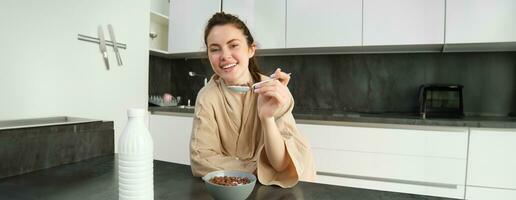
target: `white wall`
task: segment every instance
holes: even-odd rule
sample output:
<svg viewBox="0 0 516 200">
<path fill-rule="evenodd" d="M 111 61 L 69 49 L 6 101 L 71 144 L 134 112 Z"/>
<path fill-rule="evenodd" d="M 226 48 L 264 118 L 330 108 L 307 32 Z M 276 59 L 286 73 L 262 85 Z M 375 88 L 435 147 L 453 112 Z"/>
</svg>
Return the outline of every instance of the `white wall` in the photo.
<svg viewBox="0 0 516 200">
<path fill-rule="evenodd" d="M 47 0 L 43 1 L 35 0 L 24 1 L 12 0 L 1 0 L 0 6 L 0 120 L 54 116 L 72 116 L 115 121 L 116 142 L 126 122 L 126 108 L 137 107 L 147 109 L 148 79 L 148 55 L 149 1 L 133 0 L 128 1 L 118 0 L 105 1 L 101 0 Z M 120 51 L 125 66 L 117 66 L 113 48 L 107 47 L 111 70 L 107 72 L 97 44 L 77 40 L 77 33 L 97 36 L 97 25 L 103 25 L 106 39 L 110 39 L 106 26 L 108 24 L 113 24 L 118 42 L 127 44 L 129 48 Z"/>
</svg>

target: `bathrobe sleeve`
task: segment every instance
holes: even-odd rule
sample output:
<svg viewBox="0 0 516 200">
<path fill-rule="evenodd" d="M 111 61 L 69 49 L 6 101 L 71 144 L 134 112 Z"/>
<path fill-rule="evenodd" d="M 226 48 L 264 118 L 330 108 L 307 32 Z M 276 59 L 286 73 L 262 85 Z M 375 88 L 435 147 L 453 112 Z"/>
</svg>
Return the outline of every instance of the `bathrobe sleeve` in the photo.
<svg viewBox="0 0 516 200">
<path fill-rule="evenodd" d="M 285 107 L 284 111 L 280 112 L 279 116 L 275 117 L 275 121 L 283 138 L 290 162 L 287 168 L 283 171 L 279 172 L 274 170 L 268 159 L 263 145 L 261 150 L 257 165 L 257 174 L 261 183 L 265 185 L 277 185 L 284 188 L 290 188 L 297 184 L 298 180 L 307 181 L 311 181 L 315 180 L 315 171 L 311 149 L 306 139 L 301 135 L 296 127 L 295 119 L 292 114 L 292 110 L 294 106 L 293 97 L 289 104 Z"/>
</svg>

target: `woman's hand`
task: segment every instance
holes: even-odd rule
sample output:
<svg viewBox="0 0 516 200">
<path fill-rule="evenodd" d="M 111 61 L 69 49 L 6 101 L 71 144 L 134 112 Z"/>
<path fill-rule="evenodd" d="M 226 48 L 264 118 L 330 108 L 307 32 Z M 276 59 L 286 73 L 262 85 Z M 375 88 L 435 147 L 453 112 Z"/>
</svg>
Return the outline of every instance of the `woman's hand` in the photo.
<svg viewBox="0 0 516 200">
<path fill-rule="evenodd" d="M 258 99 L 258 113 L 259 117 L 263 119 L 268 118 L 274 117 L 277 111 L 283 107 L 290 99 L 289 91 L 287 85 L 290 79 L 290 76 L 279 69 L 277 69 L 274 74 L 274 77 L 278 79 L 263 83 L 256 86 L 255 92 L 259 94 Z"/>
<path fill-rule="evenodd" d="M 289 82 L 290 78 L 290 75 L 284 72 L 282 72 L 280 68 L 277 68 L 273 75 L 271 75 L 271 78 L 276 78 L 285 86 L 287 86 Z"/>
</svg>

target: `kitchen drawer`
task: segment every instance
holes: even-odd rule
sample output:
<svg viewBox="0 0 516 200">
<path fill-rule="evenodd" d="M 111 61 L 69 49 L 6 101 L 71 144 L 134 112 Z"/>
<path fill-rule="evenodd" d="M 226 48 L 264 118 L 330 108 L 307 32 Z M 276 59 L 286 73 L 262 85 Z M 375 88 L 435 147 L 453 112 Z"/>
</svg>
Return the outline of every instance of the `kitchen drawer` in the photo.
<svg viewBox="0 0 516 200">
<path fill-rule="evenodd" d="M 374 178 L 386 182 L 407 182 L 418 185 L 441 185 L 444 187 L 453 187 L 457 185 L 464 185 L 466 170 L 466 159 L 432 157 L 418 156 L 410 156 L 391 154 L 348 151 L 320 149 L 313 148 L 314 159 L 318 173 L 321 174 L 369 179 Z"/>
<path fill-rule="evenodd" d="M 425 130 L 418 127 L 413 129 L 401 128 L 381 128 L 349 126 L 312 125 L 308 124 L 298 124 L 299 129 L 309 140 L 313 148 L 370 153 L 380 153 L 411 156 L 420 156 L 439 157 L 455 159 L 465 159 L 467 154 L 467 146 L 468 128 L 429 128 Z"/>
<path fill-rule="evenodd" d="M 354 187 L 428 195 L 455 198 L 464 198 L 467 158 L 468 136 L 468 128 L 406 126 L 390 126 L 385 128 L 362 126 L 342 126 L 320 125 L 298 124 L 299 131 L 308 139 L 311 144 L 318 176 L 316 182 Z"/>
<path fill-rule="evenodd" d="M 467 185 L 511 189 L 516 190 L 516 130 L 488 129 L 472 128 L 471 130 L 468 163 Z"/>
<path fill-rule="evenodd" d="M 496 200 L 512 200 L 516 199 L 516 190 L 508 189 L 489 188 L 483 187 L 466 186 L 466 200 L 491 200 L 489 199 Z"/>
<path fill-rule="evenodd" d="M 377 180 L 358 179 L 354 178 L 340 177 L 320 175 L 317 175 L 316 182 L 326 184 L 359 188 L 364 188 L 377 190 L 398 192 L 416 194 L 435 196 L 443 197 L 460 199 L 464 199 L 464 195 L 465 187 L 462 185 L 458 185 L 455 187 L 439 187 L 411 184 L 408 182 L 393 182 Z"/>
</svg>

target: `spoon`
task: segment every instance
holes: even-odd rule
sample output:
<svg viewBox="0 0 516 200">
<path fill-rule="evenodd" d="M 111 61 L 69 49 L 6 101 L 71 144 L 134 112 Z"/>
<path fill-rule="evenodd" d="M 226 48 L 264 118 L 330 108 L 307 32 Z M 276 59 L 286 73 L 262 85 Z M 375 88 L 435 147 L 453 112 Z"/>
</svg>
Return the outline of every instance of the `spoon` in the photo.
<svg viewBox="0 0 516 200">
<path fill-rule="evenodd" d="M 232 91 L 238 93 L 245 93 L 249 91 L 252 87 L 254 89 L 257 85 L 268 82 L 273 80 L 277 80 L 279 78 L 274 77 L 274 74 L 270 76 L 272 78 L 267 80 L 255 83 L 250 87 L 246 85 L 239 85 L 225 86 L 228 88 Z M 292 73 L 288 73 L 289 77 Z"/>
</svg>

